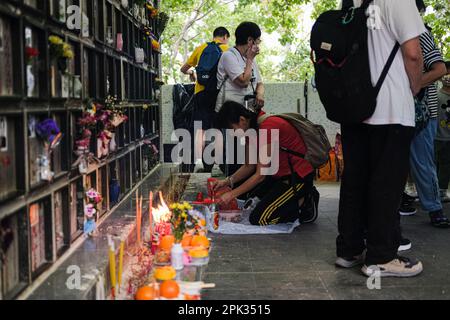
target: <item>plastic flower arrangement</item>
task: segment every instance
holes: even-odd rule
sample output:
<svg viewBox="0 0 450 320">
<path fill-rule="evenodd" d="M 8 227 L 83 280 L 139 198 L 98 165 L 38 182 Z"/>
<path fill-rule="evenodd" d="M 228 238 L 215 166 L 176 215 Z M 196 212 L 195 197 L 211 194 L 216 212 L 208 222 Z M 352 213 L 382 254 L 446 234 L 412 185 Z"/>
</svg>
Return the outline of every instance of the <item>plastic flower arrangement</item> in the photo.
<svg viewBox="0 0 450 320">
<path fill-rule="evenodd" d="M 25 52 L 26 50 L 26 63 L 27 65 L 31 64 L 34 58 L 39 56 L 39 52 L 38 49 L 31 47 L 26 47 Z"/>
<path fill-rule="evenodd" d="M 87 198 L 89 203 L 92 204 L 96 205 L 101 202 L 102 202 L 103 199 L 100 193 L 94 189 L 92 188 L 86 192 L 86 196 Z"/>
<path fill-rule="evenodd" d="M 84 208 L 85 219 L 84 228 L 84 234 L 91 236 L 94 234 L 96 227 L 95 221 L 97 210 L 96 208 L 98 204 L 102 202 L 103 199 L 100 193 L 95 190 L 96 189 L 91 188 L 85 193 L 86 197 L 86 201 L 87 203 Z"/>
<path fill-rule="evenodd" d="M 51 119 L 46 119 L 36 125 L 36 132 L 39 137 L 43 140 L 44 140 L 45 145 L 49 147 L 51 149 L 55 148 L 60 142 L 63 136 L 55 120 L 50 118 Z"/>
<path fill-rule="evenodd" d="M 175 203 L 169 206 L 172 212 L 171 220 L 170 220 L 172 227 L 173 234 L 175 238 L 176 244 L 181 242 L 186 231 L 195 228 L 195 222 L 192 216 L 187 212 L 193 209 L 191 205 L 186 202 L 183 203 Z"/>
<path fill-rule="evenodd" d="M 60 37 L 53 35 L 48 37 L 49 43 L 49 51 L 51 59 L 57 62 L 58 68 L 64 73 L 67 69 L 67 60 L 74 59 L 74 54 L 72 48 L 69 44 L 64 42 Z"/>
<path fill-rule="evenodd" d="M 113 128 L 128 120 L 128 117 L 124 114 L 122 106 L 122 103 L 118 100 L 117 96 L 108 96 L 105 101 L 105 109 L 109 111 L 109 116 L 110 126 Z"/>
</svg>

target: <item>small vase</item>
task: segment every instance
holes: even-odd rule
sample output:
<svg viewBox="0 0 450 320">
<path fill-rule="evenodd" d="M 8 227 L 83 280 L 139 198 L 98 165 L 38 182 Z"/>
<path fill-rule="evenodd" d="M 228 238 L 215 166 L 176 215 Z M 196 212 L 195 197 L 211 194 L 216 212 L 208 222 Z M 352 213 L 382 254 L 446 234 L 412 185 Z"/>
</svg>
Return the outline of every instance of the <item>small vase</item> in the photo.
<svg viewBox="0 0 450 320">
<path fill-rule="evenodd" d="M 181 243 L 175 243 L 172 248 L 171 251 L 171 261 L 172 267 L 176 270 L 181 270 L 184 268 L 183 255 L 184 251 L 182 247 Z"/>
</svg>

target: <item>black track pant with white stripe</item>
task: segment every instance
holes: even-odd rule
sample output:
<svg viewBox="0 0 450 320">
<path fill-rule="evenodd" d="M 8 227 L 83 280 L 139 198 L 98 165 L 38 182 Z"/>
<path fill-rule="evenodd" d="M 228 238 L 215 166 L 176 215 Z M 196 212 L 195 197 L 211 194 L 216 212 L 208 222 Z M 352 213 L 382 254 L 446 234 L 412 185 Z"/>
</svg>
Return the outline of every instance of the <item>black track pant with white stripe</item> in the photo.
<svg viewBox="0 0 450 320">
<path fill-rule="evenodd" d="M 250 223 L 254 225 L 271 225 L 281 223 L 293 222 L 299 218 L 299 200 L 303 198 L 311 191 L 313 184 L 313 175 L 311 175 L 302 179 L 297 176 L 294 180 L 295 192 L 289 177 L 277 179 L 268 176 L 263 183 L 259 185 L 251 195 L 260 198 L 261 200 L 250 215 Z"/>
</svg>

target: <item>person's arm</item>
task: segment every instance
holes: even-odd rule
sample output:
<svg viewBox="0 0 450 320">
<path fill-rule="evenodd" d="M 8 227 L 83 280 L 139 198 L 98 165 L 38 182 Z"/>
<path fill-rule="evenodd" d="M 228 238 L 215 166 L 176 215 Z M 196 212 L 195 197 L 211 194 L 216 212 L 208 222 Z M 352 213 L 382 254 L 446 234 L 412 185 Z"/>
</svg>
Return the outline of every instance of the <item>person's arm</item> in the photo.
<svg viewBox="0 0 450 320">
<path fill-rule="evenodd" d="M 183 74 L 188 75 L 189 75 L 191 81 L 195 82 L 196 80 L 196 75 L 194 70 L 192 66 L 187 63 L 185 64 L 184 64 L 180 70 Z"/>
<path fill-rule="evenodd" d="M 404 61 L 405 68 L 409 79 L 410 83 L 411 90 L 414 96 L 418 94 L 422 87 L 423 63 L 423 57 L 420 45 L 419 37 L 416 37 L 405 42 L 401 45 L 401 49 Z"/>
<path fill-rule="evenodd" d="M 261 108 L 263 108 L 265 103 L 264 96 L 265 92 L 265 88 L 263 83 L 261 82 L 257 84 L 256 91 L 256 104 Z"/>
<path fill-rule="evenodd" d="M 263 182 L 266 176 L 261 173 L 262 169 L 270 166 L 270 164 L 261 164 L 259 161 L 256 166 L 252 166 L 257 168 L 252 175 L 242 184 L 238 187 L 227 193 L 221 196 L 219 200 L 223 203 L 229 203 L 233 199 L 238 197 L 254 189 L 259 184 Z M 270 141 L 270 137 L 268 140 L 268 144 L 261 146 L 263 154 L 266 154 L 269 159 L 271 156 L 271 149 L 272 147 Z M 232 178 L 236 178 L 236 179 L 241 178 L 240 173 L 235 177 L 235 175 L 241 170 L 238 170 Z"/>
<path fill-rule="evenodd" d="M 423 74 L 422 79 L 422 88 L 428 87 L 430 85 L 434 83 L 440 79 L 447 74 L 447 69 L 444 62 L 438 62 L 433 64 L 432 65 L 430 71 L 427 72 Z"/>
<path fill-rule="evenodd" d="M 241 75 L 236 78 L 235 78 L 233 82 L 240 87 L 245 88 L 250 84 L 250 81 L 252 77 L 253 59 L 247 59 L 246 64 L 244 71 Z"/>
<path fill-rule="evenodd" d="M 422 81 L 422 89 L 434 83 L 446 74 L 446 67 L 441 53 L 437 46 L 436 47 L 435 41 L 431 32 L 427 31 L 420 36 L 420 43 L 424 60 L 425 70 L 427 71 L 423 74 Z"/>
</svg>

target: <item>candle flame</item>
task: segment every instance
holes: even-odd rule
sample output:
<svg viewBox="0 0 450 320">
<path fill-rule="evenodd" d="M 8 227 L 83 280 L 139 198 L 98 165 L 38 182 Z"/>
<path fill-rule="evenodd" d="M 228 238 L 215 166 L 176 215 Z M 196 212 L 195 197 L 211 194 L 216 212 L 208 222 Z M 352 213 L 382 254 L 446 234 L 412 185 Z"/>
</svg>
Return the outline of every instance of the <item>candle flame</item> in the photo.
<svg viewBox="0 0 450 320">
<path fill-rule="evenodd" d="M 160 203 L 157 208 L 153 207 L 152 212 L 153 217 L 155 221 L 155 223 L 167 222 L 169 221 L 171 217 L 171 213 L 169 208 L 164 200 L 161 190 L 159 193 Z"/>
</svg>

